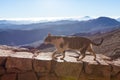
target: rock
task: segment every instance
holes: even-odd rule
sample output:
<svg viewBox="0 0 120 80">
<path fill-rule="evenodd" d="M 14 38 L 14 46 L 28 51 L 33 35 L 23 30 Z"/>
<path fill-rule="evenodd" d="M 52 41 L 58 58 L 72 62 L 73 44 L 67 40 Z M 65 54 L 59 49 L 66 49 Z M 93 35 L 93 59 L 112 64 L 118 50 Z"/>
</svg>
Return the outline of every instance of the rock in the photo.
<svg viewBox="0 0 120 80">
<path fill-rule="evenodd" d="M 38 79 L 40 80 L 58 80 L 60 79 L 53 74 L 48 74 L 50 75 L 43 76 Z"/>
<path fill-rule="evenodd" d="M 83 78 L 81 79 L 86 80 L 110 80 L 111 74 L 111 66 L 107 63 L 105 63 L 107 62 L 103 60 L 103 58 L 108 59 L 107 57 L 100 55 L 98 56 L 97 54 L 97 59 L 95 62 L 93 59 L 94 57 L 90 55 L 87 55 L 83 60 L 83 64 L 84 68 L 82 69 L 85 71 L 81 72 L 79 79 Z"/>
<path fill-rule="evenodd" d="M 32 70 L 32 59 L 20 58 L 18 58 L 8 57 L 6 63 L 7 72 L 18 72 L 16 73 L 20 72 L 23 72 Z"/>
<path fill-rule="evenodd" d="M 0 66 L 5 65 L 6 57 L 0 57 Z"/>
<path fill-rule="evenodd" d="M 85 65 L 84 66 L 85 70 L 84 75 L 86 80 L 91 80 L 89 79 L 98 80 L 110 80 L 111 74 L 111 67 L 108 65 L 103 65 L 102 63 L 100 64 L 96 64 L 92 63 L 94 64 L 84 63 Z M 101 64 L 102 64 L 102 65 L 101 66 Z"/>
<path fill-rule="evenodd" d="M 112 63 L 109 62 L 112 68 L 111 77 L 112 75 L 112 80 L 119 80 L 120 78 L 120 60 L 119 62 L 120 59 L 116 60 L 111 62 Z"/>
<path fill-rule="evenodd" d="M 6 74 L 2 76 L 1 79 L 2 80 L 16 80 L 16 74 Z"/>
<path fill-rule="evenodd" d="M 61 80 L 77 80 L 79 77 L 80 72 L 81 73 L 83 66 L 82 62 L 78 63 L 73 63 L 75 62 L 71 63 L 73 62 L 57 62 L 55 66 L 55 70 L 54 74 L 56 74 L 60 79 Z"/>
<path fill-rule="evenodd" d="M 119 80 L 120 78 L 120 73 L 119 73 L 115 76 L 115 80 Z"/>
<path fill-rule="evenodd" d="M 27 72 L 18 74 L 18 80 L 37 80 L 37 77 L 35 73 L 31 71 L 32 72 Z"/>
<path fill-rule="evenodd" d="M 3 75 L 5 73 L 5 69 L 4 68 L 0 66 L 0 75 Z"/>
<path fill-rule="evenodd" d="M 39 80 L 48 80 L 48 77 L 46 76 L 42 76 L 44 77 L 40 77 Z"/>
<path fill-rule="evenodd" d="M 112 75 L 115 75 L 119 73 L 120 71 L 120 67 L 115 65 L 111 65 L 112 67 Z"/>
<path fill-rule="evenodd" d="M 42 72 L 46 73 L 50 73 L 49 72 L 51 68 L 51 61 L 45 60 L 34 60 L 33 63 L 33 65 L 35 72 L 41 72 L 42 74 Z"/>
<path fill-rule="evenodd" d="M 14 53 L 14 54 L 7 50 L 0 50 L 1 54 L 0 55 L 0 80 L 37 80 L 120 80 L 120 59 L 111 60 L 110 58 L 105 56 L 101 54 L 97 54 L 97 59 L 96 61 L 92 60 L 95 58 L 91 55 L 86 55 L 86 57 L 81 61 L 77 61 L 75 57 L 70 56 L 70 55 L 77 56 L 79 56 L 74 54 L 76 53 L 70 52 L 66 52 L 64 60 L 60 60 L 60 58 L 63 56 L 58 56 L 57 60 L 51 60 L 52 52 L 43 52 L 39 53 L 37 57 L 34 57 L 34 59 L 32 59 L 32 53 L 24 52 L 18 52 Z"/>
</svg>

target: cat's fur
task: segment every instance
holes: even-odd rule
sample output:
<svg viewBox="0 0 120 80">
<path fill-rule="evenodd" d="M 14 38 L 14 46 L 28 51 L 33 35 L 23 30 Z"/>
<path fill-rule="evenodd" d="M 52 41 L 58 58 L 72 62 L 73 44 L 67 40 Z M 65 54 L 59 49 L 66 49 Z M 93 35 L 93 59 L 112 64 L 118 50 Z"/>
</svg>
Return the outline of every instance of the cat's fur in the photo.
<svg viewBox="0 0 120 80">
<path fill-rule="evenodd" d="M 85 56 L 85 52 L 87 51 L 91 53 L 94 57 L 94 60 L 96 60 L 96 55 L 94 51 L 93 50 L 92 45 L 98 46 L 102 44 L 103 40 L 103 38 L 99 44 L 98 42 L 98 44 L 93 42 L 89 39 L 82 37 L 68 36 L 70 37 L 56 36 L 52 36 L 51 34 L 47 34 L 49 35 L 45 38 L 45 41 L 44 39 L 45 44 L 52 44 L 56 47 L 56 51 L 55 51 L 52 56 L 53 60 L 55 57 L 53 56 L 57 53 L 62 53 L 63 57 L 60 59 L 64 59 L 65 55 L 65 51 L 68 50 L 77 50 L 81 52 L 82 56 L 81 59 L 79 55 L 79 58 L 77 59 L 78 61 L 84 58 Z"/>
</svg>

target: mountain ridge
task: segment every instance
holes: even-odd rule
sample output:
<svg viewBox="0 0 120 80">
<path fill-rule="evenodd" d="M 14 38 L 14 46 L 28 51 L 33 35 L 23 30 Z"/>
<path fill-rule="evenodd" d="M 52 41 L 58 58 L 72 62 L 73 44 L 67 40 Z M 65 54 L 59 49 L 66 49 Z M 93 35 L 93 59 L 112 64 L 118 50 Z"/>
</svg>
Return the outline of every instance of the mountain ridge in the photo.
<svg viewBox="0 0 120 80">
<path fill-rule="evenodd" d="M 114 19 L 109 18 L 105 17 L 99 17 L 99 18 L 86 21 L 71 21 L 65 20 L 53 22 L 42 23 L 38 23 L 26 25 L 10 25 L 6 26 L 8 27 L 7 29 L 0 29 L 0 38 L 1 38 L 0 40 L 0 44 L 11 45 L 11 44 L 14 45 L 21 45 L 28 44 L 38 41 L 42 41 L 47 34 L 48 33 L 52 33 L 54 35 L 71 35 L 77 33 L 91 33 L 91 34 L 99 32 L 106 32 L 111 31 L 111 30 L 120 28 L 120 22 L 119 22 Z M 5 26 L 0 25 L 0 28 L 2 27 L 4 28 Z M 18 29 L 14 29 L 17 26 Z M 13 29 L 8 29 L 10 28 L 9 27 L 11 28 Z"/>
</svg>

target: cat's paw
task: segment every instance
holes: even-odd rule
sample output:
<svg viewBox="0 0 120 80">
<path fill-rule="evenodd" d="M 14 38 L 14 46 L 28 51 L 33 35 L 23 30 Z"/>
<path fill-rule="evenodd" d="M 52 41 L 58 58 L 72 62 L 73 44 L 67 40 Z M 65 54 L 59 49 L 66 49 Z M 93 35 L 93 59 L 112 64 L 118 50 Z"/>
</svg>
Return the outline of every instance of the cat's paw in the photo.
<svg viewBox="0 0 120 80">
<path fill-rule="evenodd" d="M 77 61 L 82 61 L 82 59 L 77 58 Z"/>
<path fill-rule="evenodd" d="M 64 60 L 64 58 L 60 58 L 60 60 Z"/>
<path fill-rule="evenodd" d="M 52 59 L 56 61 L 58 59 L 55 57 Z"/>
<path fill-rule="evenodd" d="M 96 58 L 94 58 L 94 61 L 96 61 Z"/>
</svg>

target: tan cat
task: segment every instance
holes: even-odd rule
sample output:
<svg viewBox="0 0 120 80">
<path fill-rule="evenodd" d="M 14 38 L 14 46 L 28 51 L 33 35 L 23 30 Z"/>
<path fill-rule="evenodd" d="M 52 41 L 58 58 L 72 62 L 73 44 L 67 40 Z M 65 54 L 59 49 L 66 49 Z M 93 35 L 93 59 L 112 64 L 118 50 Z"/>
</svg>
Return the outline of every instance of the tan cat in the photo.
<svg viewBox="0 0 120 80">
<path fill-rule="evenodd" d="M 102 44 L 103 40 L 103 38 L 99 44 L 98 42 L 98 44 L 93 42 L 89 39 L 82 37 L 71 36 L 67 37 L 61 36 L 52 36 L 51 34 L 47 34 L 49 35 L 45 38 L 44 43 L 47 44 L 52 44 L 56 47 L 56 51 L 53 53 L 52 58 L 52 59 L 56 59 L 56 57 L 54 57 L 56 53 L 62 53 L 63 57 L 60 59 L 63 60 L 65 56 L 65 51 L 68 50 L 77 50 L 81 52 L 82 56 L 80 59 L 80 55 L 78 59 L 77 57 L 77 61 L 82 60 L 85 56 L 85 52 L 87 51 L 91 53 L 94 57 L 94 60 L 96 60 L 96 55 L 94 51 L 93 50 L 92 45 L 98 46 Z"/>
</svg>

